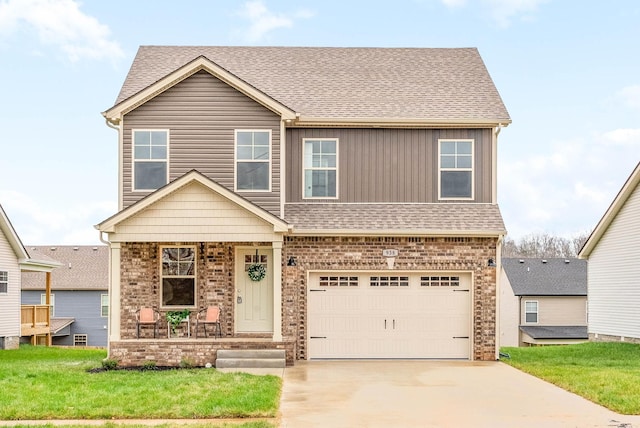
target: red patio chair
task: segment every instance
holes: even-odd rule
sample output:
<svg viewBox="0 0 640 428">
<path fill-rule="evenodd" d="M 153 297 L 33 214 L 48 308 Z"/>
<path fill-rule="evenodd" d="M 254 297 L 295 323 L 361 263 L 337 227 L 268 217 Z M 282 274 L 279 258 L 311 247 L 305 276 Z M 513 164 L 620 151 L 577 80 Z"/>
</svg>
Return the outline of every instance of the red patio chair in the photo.
<svg viewBox="0 0 640 428">
<path fill-rule="evenodd" d="M 140 338 L 140 328 L 143 326 L 153 326 L 154 330 L 154 338 L 158 337 L 157 336 L 159 323 L 161 318 L 159 312 L 153 308 L 146 307 L 142 307 L 136 311 L 136 316 L 137 338 Z"/>
<path fill-rule="evenodd" d="M 203 327 L 205 337 L 207 337 L 207 325 L 213 325 L 214 329 L 214 337 L 222 337 L 220 318 L 221 310 L 219 306 L 210 306 L 203 309 L 198 312 L 196 318 L 196 324 L 195 328 L 196 332 L 196 339 L 198 336 L 198 328 L 201 324 Z"/>
</svg>

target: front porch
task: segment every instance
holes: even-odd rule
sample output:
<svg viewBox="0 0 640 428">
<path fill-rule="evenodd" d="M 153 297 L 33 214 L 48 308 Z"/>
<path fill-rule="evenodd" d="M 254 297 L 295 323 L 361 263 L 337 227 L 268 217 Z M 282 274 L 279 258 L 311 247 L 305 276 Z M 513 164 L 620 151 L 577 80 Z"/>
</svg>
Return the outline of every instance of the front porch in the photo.
<svg viewBox="0 0 640 428">
<path fill-rule="evenodd" d="M 118 361 L 121 366 L 142 366 L 145 362 L 153 361 L 159 366 L 173 366 L 178 367 L 182 365 L 204 366 L 208 363 L 214 366 L 217 358 L 217 351 L 222 350 L 284 350 L 286 355 L 286 365 L 291 367 L 294 363 L 295 349 L 295 341 L 274 341 L 269 338 L 197 338 L 189 338 L 163 339 L 127 339 L 110 342 L 109 358 Z"/>
</svg>

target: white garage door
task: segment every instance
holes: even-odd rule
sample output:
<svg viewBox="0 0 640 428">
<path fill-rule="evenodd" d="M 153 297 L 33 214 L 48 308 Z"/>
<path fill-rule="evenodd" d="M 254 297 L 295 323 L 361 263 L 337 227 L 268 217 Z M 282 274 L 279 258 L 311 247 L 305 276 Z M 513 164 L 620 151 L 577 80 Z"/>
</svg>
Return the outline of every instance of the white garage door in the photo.
<svg viewBox="0 0 640 428">
<path fill-rule="evenodd" d="M 308 295 L 309 357 L 313 359 L 327 358 L 470 358 L 471 304 L 471 275 L 467 273 L 342 273 L 310 273 Z"/>
</svg>

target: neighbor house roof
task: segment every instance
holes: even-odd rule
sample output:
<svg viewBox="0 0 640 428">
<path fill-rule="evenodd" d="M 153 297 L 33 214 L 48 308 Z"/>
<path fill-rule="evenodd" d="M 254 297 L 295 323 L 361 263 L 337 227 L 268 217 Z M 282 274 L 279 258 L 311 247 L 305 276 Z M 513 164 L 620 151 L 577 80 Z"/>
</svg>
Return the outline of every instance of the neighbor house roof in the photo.
<svg viewBox="0 0 640 428">
<path fill-rule="evenodd" d="M 579 253 L 579 257 L 584 258 L 588 258 L 591 253 L 595 248 L 600 240 L 629 198 L 640 184 L 640 162 L 639 162 L 611 204 L 603 216 L 598 223 Z"/>
<path fill-rule="evenodd" d="M 109 255 L 107 246 L 100 245 L 98 246 L 27 246 L 29 253 L 35 257 L 58 261 L 62 266 L 51 273 L 51 290 L 108 290 L 108 263 Z M 22 272 L 22 290 L 44 290 L 46 285 L 44 273 L 39 272 Z"/>
<path fill-rule="evenodd" d="M 285 220 L 292 225 L 294 234 L 312 233 L 317 234 L 406 234 L 435 235 L 456 233 L 457 235 L 482 236 L 504 235 L 506 231 L 498 206 L 494 204 L 432 203 L 301 203 L 287 203 L 285 207 Z"/>
<path fill-rule="evenodd" d="M 587 326 L 521 326 L 520 329 L 534 339 L 588 339 L 588 335 Z"/>
<path fill-rule="evenodd" d="M 587 261 L 574 258 L 551 258 L 547 259 L 531 258 L 503 258 L 502 265 L 508 278 L 515 296 L 587 296 Z"/>
<path fill-rule="evenodd" d="M 420 124 L 509 124 L 510 117 L 477 49 L 473 48 L 339 48 L 317 47 L 242 47 L 220 46 L 140 46 L 114 106 L 104 113 L 111 121 L 197 71 L 204 69 L 256 99 L 262 99 L 271 109 L 296 113 L 300 124 L 341 122 L 362 123 L 391 122 L 414 122 Z M 130 101 L 139 97 L 135 104 Z"/>
</svg>

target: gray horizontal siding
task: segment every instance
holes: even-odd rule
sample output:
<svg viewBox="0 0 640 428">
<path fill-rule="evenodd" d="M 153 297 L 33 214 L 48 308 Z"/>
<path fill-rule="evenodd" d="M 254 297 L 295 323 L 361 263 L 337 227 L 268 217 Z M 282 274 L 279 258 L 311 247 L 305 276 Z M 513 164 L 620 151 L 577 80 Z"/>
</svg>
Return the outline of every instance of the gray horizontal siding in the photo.
<svg viewBox="0 0 640 428">
<path fill-rule="evenodd" d="M 280 122 L 279 116 L 202 70 L 125 115 L 123 131 L 123 207 L 125 208 L 145 196 L 148 192 L 132 192 L 132 129 L 170 129 L 169 176 L 172 181 L 194 168 L 232 191 L 234 188 L 234 129 L 270 129 L 272 133 L 272 163 L 271 192 L 239 193 L 274 214 L 279 215 L 280 205 Z"/>
<path fill-rule="evenodd" d="M 57 290 L 52 292 L 55 296 L 54 317 L 73 317 L 75 320 L 70 326 L 69 336 L 58 336 L 53 338 L 54 345 L 73 346 L 73 334 L 88 334 L 88 346 L 107 347 L 107 331 L 108 317 L 101 317 L 101 295 L 107 293 L 104 291 L 67 291 Z M 40 304 L 42 291 L 37 291 L 22 291 L 22 304 Z"/>
<path fill-rule="evenodd" d="M 304 138 L 339 138 L 339 198 L 336 202 L 438 202 L 438 139 L 471 139 L 475 140 L 474 179 L 474 202 L 491 202 L 492 180 L 492 129 L 486 129 L 324 129 L 289 128 L 286 132 L 287 151 L 286 156 L 287 181 L 286 202 L 302 202 L 303 148 L 302 142 Z"/>
</svg>

